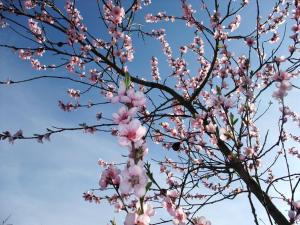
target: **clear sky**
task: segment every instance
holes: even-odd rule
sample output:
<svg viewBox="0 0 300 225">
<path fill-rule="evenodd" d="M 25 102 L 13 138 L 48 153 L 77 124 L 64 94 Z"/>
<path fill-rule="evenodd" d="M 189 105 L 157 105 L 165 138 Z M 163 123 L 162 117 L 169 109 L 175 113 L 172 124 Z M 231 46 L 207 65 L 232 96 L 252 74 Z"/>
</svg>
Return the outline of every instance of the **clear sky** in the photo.
<svg viewBox="0 0 300 225">
<path fill-rule="evenodd" d="M 51 137 L 52 141 L 39 144 L 35 141 L 17 141 L 12 145 L 5 142 L 0 142 L 0 221 L 11 215 L 9 222 L 15 225 L 103 225 L 115 216 L 121 221 L 124 214 L 114 214 L 112 208 L 105 203 L 98 205 L 88 203 L 83 200 L 82 193 L 90 188 L 97 188 L 100 174 L 100 169 L 97 163 L 99 157 L 108 161 L 121 161 L 121 155 L 124 151 L 116 142 L 115 138 L 103 133 L 91 135 L 80 132 L 67 132 Z M 63 112 L 58 106 L 58 100 L 67 98 L 66 90 L 77 86 L 64 81 L 42 80 L 20 85 L 0 86 L 0 131 L 8 130 L 13 132 L 21 129 L 27 134 L 39 133 L 52 126 L 67 127 L 73 127 L 83 122 L 96 123 L 95 113 L 99 111 L 112 112 L 115 108 L 103 106 L 89 110 L 80 109 L 70 113 Z M 209 218 L 213 223 L 222 225 L 239 224 L 249 225 L 253 224 L 249 206 L 245 199 L 240 199 L 208 207 L 200 213 Z M 160 69 L 161 73 L 168 72 L 159 42 L 140 41 L 133 45 L 136 51 L 135 60 L 129 67 L 133 74 L 140 74 L 150 79 L 150 59 L 152 55 L 157 56 L 161 64 Z M 2 81 L 8 78 L 16 80 L 43 74 L 57 75 L 56 71 L 42 72 L 32 71 L 29 63 L 22 61 L 9 50 L 0 49 L 0 80 Z M 171 46 L 177 51 L 178 47 L 192 41 L 192 30 L 188 30 L 184 25 L 172 25 L 164 23 Z M 78 0 L 79 8 L 84 17 L 84 21 L 92 32 L 101 38 L 104 27 L 94 25 L 97 12 L 94 1 Z M 181 15 L 179 1 L 175 0 L 153 1 L 155 4 L 145 10 L 138 20 L 142 19 L 145 13 L 163 11 Z M 0 43 L 9 42 L 18 45 L 26 43 L 11 33 L 4 30 L 0 32 Z M 160 151 L 161 147 L 150 144 L 150 158 Z M 294 100 L 299 93 L 289 96 L 290 104 L 297 104 L 296 110 L 300 111 L 298 101 Z M 261 123 L 266 127 L 273 127 L 271 118 Z M 242 27 L 251 26 L 250 22 L 243 23 L 244 17 L 242 17 Z M 90 96 L 83 99 L 97 99 L 97 96 Z M 190 1 L 194 3 L 196 10 L 199 1 Z M 160 27 L 159 23 L 149 26 Z M 242 50 L 237 49 L 237 53 Z"/>
</svg>

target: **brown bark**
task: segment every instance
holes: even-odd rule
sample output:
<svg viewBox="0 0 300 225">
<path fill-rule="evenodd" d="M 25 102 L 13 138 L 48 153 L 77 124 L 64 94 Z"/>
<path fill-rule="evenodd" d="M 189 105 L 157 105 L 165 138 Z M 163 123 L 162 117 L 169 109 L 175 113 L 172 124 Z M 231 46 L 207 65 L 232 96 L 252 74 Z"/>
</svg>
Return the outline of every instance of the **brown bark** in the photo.
<svg viewBox="0 0 300 225">
<path fill-rule="evenodd" d="M 262 190 L 260 186 L 249 174 L 242 164 L 239 159 L 233 159 L 230 163 L 229 165 L 240 177 L 246 184 L 249 188 L 250 190 L 256 197 L 260 202 L 266 209 L 269 214 L 274 220 L 276 224 L 281 225 L 289 225 L 291 224 L 287 219 L 278 209 L 273 203 L 268 195 Z M 219 139 L 218 142 L 219 147 L 222 153 L 226 155 L 227 156 L 231 154 L 231 152 L 222 140 Z"/>
</svg>

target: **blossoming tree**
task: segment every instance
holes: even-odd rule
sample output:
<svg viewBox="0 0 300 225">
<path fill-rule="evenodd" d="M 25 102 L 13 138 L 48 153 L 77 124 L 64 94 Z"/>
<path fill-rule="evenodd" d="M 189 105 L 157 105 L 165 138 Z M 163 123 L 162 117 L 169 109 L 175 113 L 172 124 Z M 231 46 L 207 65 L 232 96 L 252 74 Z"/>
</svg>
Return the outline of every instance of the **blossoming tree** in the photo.
<svg viewBox="0 0 300 225">
<path fill-rule="evenodd" d="M 36 139 L 39 143 L 49 139 L 55 134 L 66 131 L 81 130 L 91 133 L 102 131 L 110 132 L 122 147 L 128 150 L 123 162 L 115 163 L 99 160 L 99 164 L 103 169 L 99 183 L 99 189 L 85 192 L 84 199 L 98 204 L 105 199 L 120 213 L 125 225 L 141 225 L 171 223 L 178 225 L 190 224 L 197 225 L 208 225 L 212 223 L 200 213 L 203 207 L 243 195 L 247 196 L 255 224 L 260 224 L 260 214 L 266 213 L 268 219 L 265 223 L 285 225 L 298 223 L 300 216 L 300 201 L 295 200 L 299 185 L 299 153 L 296 146 L 300 143 L 299 130 L 300 118 L 293 107 L 286 104 L 291 91 L 297 92 L 299 57 L 300 3 L 296 0 L 269 0 L 267 8 L 263 0 L 226 0 L 172 1 L 180 7 L 180 15 L 164 10 L 148 13 L 153 4 L 157 10 L 161 3 L 149 0 L 95 0 L 94 4 L 98 7 L 98 14 L 94 22 L 103 30 L 99 33 L 90 32 L 81 15 L 77 0 L 67 0 L 63 3 L 50 0 L 0 0 L 0 23 L 4 33 L 8 30 L 21 39 L 26 40 L 26 47 L 8 43 L 0 43 L 2 47 L 13 50 L 21 59 L 27 61 L 42 74 L 44 70 L 51 70 L 51 75 L 42 75 L 23 80 L 17 78 L 0 81 L 2 85 L 11 85 L 33 81 L 37 79 L 55 79 L 71 81 L 82 86 L 81 90 L 71 88 L 67 91 L 71 99 L 68 103 L 59 100 L 59 106 L 63 111 L 70 112 L 79 108 L 103 107 L 114 104 L 120 108 L 111 115 L 106 115 L 104 110 L 96 115 L 97 124 L 81 124 L 77 127 L 67 128 L 48 128 L 45 133 L 32 135 L 24 133 L 20 130 L 16 132 L 4 131 L 0 134 L 0 140 L 7 140 L 12 143 L 20 139 Z M 133 47 L 141 40 L 160 43 L 165 59 L 158 59 L 156 50 L 148 60 L 149 69 L 138 76 L 130 66 L 136 52 L 143 50 Z M 192 31 L 186 42 L 173 49 L 164 27 L 168 23 L 184 25 L 186 30 Z M 80 103 L 80 96 L 89 94 L 92 89 L 99 90 L 100 102 Z M 161 151 L 154 160 L 147 158 L 148 151 L 147 142 L 154 142 Z M 265 130 L 258 126 L 264 118 L 273 120 L 274 128 Z M 267 116 L 273 100 L 279 116 Z M 155 165 L 159 166 L 162 175 L 154 174 L 152 170 Z M 168 218 L 156 217 L 157 211 L 163 211 Z M 258 203 L 266 212 L 256 210 Z M 55 71 L 64 71 L 63 75 L 57 75 Z M 173 157 L 164 157 L 169 151 Z M 273 169 L 279 166 L 281 171 Z M 183 30 L 180 35 L 185 35 Z"/>
</svg>

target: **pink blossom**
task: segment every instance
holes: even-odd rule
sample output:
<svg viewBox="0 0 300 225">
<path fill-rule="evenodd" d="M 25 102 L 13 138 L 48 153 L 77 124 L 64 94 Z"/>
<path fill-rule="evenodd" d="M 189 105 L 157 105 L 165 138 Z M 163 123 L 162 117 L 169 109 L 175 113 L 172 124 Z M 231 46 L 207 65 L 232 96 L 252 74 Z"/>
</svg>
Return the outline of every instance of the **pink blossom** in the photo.
<svg viewBox="0 0 300 225">
<path fill-rule="evenodd" d="M 139 214 L 136 212 L 131 212 L 127 214 L 125 220 L 124 225 L 149 225 L 150 221 L 150 217 L 154 215 L 155 213 L 152 207 L 149 203 L 147 203 L 143 205 L 143 214 Z"/>
<path fill-rule="evenodd" d="M 235 19 L 228 25 L 228 29 L 232 30 L 231 31 L 231 32 L 235 30 L 239 27 L 241 21 L 241 17 L 240 15 L 236 15 Z"/>
<path fill-rule="evenodd" d="M 220 131 L 220 139 L 224 141 L 228 140 L 231 136 L 231 133 L 228 128 L 224 129 L 226 128 L 221 128 Z"/>
<path fill-rule="evenodd" d="M 175 216 L 175 207 L 176 207 L 173 200 L 172 201 L 171 197 L 165 197 L 163 201 L 163 206 L 168 212 L 171 216 Z"/>
<path fill-rule="evenodd" d="M 194 20 L 193 15 L 196 11 L 192 9 L 192 5 L 190 4 L 186 4 L 186 2 L 184 1 L 182 1 L 183 17 L 187 20 L 187 24 L 188 26 L 192 26 L 195 22 L 195 18 Z"/>
<path fill-rule="evenodd" d="M 273 35 L 269 41 L 271 44 L 275 43 L 280 39 L 279 34 L 278 32 L 274 32 Z"/>
<path fill-rule="evenodd" d="M 155 215 L 155 212 L 152 206 L 148 203 L 147 203 L 143 205 L 144 214 L 148 215 L 150 217 Z"/>
<path fill-rule="evenodd" d="M 181 207 L 177 208 L 179 209 L 176 209 L 174 218 L 173 223 L 176 225 L 185 225 L 187 222 L 186 218 L 187 218 L 185 213 Z"/>
<path fill-rule="evenodd" d="M 275 57 L 274 61 L 279 64 L 286 61 L 286 58 L 283 56 L 279 56 L 281 57 Z"/>
<path fill-rule="evenodd" d="M 188 46 L 181 46 L 180 48 L 180 52 L 183 53 L 187 53 L 188 48 L 186 47 Z"/>
<path fill-rule="evenodd" d="M 93 201 L 97 204 L 101 203 L 100 202 L 100 197 L 97 197 L 96 194 L 95 196 L 93 192 L 89 191 L 88 191 L 84 193 L 83 192 L 83 197 L 85 200 L 86 201 L 92 202 Z"/>
<path fill-rule="evenodd" d="M 104 12 L 105 18 L 106 20 L 111 22 L 114 26 L 117 24 L 123 23 L 122 22 L 122 20 L 125 15 L 125 13 L 124 8 L 122 8 L 118 6 L 113 5 L 112 2 L 108 2 L 107 4 L 103 5 Z"/>
<path fill-rule="evenodd" d="M 19 57 L 23 60 L 30 60 L 32 57 L 32 52 L 29 50 L 24 49 L 20 49 L 19 52 Z"/>
<path fill-rule="evenodd" d="M 158 59 L 156 57 L 152 57 L 151 62 L 152 77 L 154 81 L 155 80 L 156 81 L 161 79 L 160 76 L 159 70 L 158 67 Z"/>
<path fill-rule="evenodd" d="M 207 219 L 203 216 L 199 217 L 197 217 L 193 219 L 194 225 L 211 225 L 211 222 L 209 220 L 205 220 Z"/>
<path fill-rule="evenodd" d="M 141 140 L 146 133 L 146 128 L 142 126 L 139 120 L 135 119 L 128 124 L 120 124 L 118 128 L 119 134 L 119 141 L 120 145 L 127 146 L 131 146 L 131 143 L 134 142 Z"/>
<path fill-rule="evenodd" d="M 146 100 L 143 93 L 139 91 L 136 92 L 133 88 L 129 88 L 131 89 L 127 90 L 126 95 L 120 97 L 120 102 L 130 104 L 135 107 L 140 107 L 145 105 L 146 101 Z"/>
<path fill-rule="evenodd" d="M 296 33 L 300 31 L 300 25 L 296 24 L 294 24 L 291 29 L 292 29 L 293 32 Z"/>
<path fill-rule="evenodd" d="M 28 21 L 28 25 L 30 30 L 35 36 L 38 42 L 41 43 L 45 41 L 46 40 L 42 32 L 42 29 L 38 26 L 38 22 L 37 22 L 30 18 Z"/>
<path fill-rule="evenodd" d="M 215 133 L 216 131 L 216 125 L 211 122 L 207 125 L 206 126 L 206 131 L 210 133 Z"/>
<path fill-rule="evenodd" d="M 118 113 L 114 113 L 113 116 L 113 121 L 118 124 L 127 124 L 135 114 L 137 110 L 137 109 L 138 108 L 134 107 L 130 109 L 128 109 L 128 108 L 124 106 L 119 109 Z"/>
<path fill-rule="evenodd" d="M 126 86 L 124 82 L 125 81 L 121 81 L 119 85 L 118 94 L 118 95 L 112 98 L 111 101 L 113 103 L 119 102 L 121 98 L 121 97 L 125 96 L 126 92 Z"/>
<path fill-rule="evenodd" d="M 106 167 L 107 165 L 107 161 L 106 163 L 103 159 L 99 159 L 98 161 L 98 165 L 101 167 Z"/>
<path fill-rule="evenodd" d="M 139 215 L 136 220 L 136 224 L 139 225 L 148 225 L 150 222 L 150 217 L 148 215 L 142 214 L 143 215 Z"/>
<path fill-rule="evenodd" d="M 141 160 L 138 164 L 134 164 L 133 160 L 129 160 L 129 165 L 125 167 L 121 174 L 120 192 L 124 194 L 127 194 L 132 192 L 132 190 L 137 197 L 141 197 L 145 195 L 146 191 L 146 185 L 148 181 L 148 180 L 145 169 L 144 169 Z"/>
<path fill-rule="evenodd" d="M 136 225 L 136 221 L 137 221 L 138 214 L 134 212 L 130 212 L 132 213 L 127 213 L 124 223 L 124 225 Z"/>
<path fill-rule="evenodd" d="M 41 64 L 39 60 L 37 59 L 31 59 L 31 64 L 33 69 L 38 70 L 45 70 L 46 68 L 46 66 Z"/>
<path fill-rule="evenodd" d="M 105 189 L 109 184 L 118 186 L 120 183 L 120 178 L 119 173 L 120 175 L 120 170 L 116 167 L 112 165 L 111 165 L 106 169 L 104 170 L 102 174 L 100 179 L 99 184 L 101 188 L 101 189 Z"/>
<path fill-rule="evenodd" d="M 80 97 L 80 91 L 78 90 L 72 89 L 68 89 L 68 91 L 67 91 L 70 96 L 71 97 L 76 99 Z"/>
<path fill-rule="evenodd" d="M 27 9 L 31 9 L 35 7 L 36 5 L 36 0 L 25 0 L 24 3 L 25 8 Z"/>
<path fill-rule="evenodd" d="M 250 47 L 251 47 L 255 44 L 255 40 L 253 38 L 249 37 L 245 39 L 246 44 Z"/>
<path fill-rule="evenodd" d="M 290 73 L 282 71 L 281 71 L 277 73 L 276 73 L 274 77 L 273 78 L 274 80 L 279 81 L 287 80 L 291 78 L 292 76 Z"/>
<path fill-rule="evenodd" d="M 276 83 L 277 90 L 275 91 L 274 92 L 272 96 L 275 98 L 280 100 L 281 99 L 286 96 L 288 91 L 292 89 L 292 86 L 289 80 L 292 76 L 290 73 L 280 71 L 280 72 L 276 74 L 273 78 L 276 81 L 278 81 L 277 85 Z"/>
<path fill-rule="evenodd" d="M 291 54 L 292 54 L 296 51 L 296 47 L 295 46 L 291 46 L 291 44 L 288 49 Z"/>
<path fill-rule="evenodd" d="M 249 147 L 245 147 L 245 153 L 244 154 L 250 157 L 255 153 L 255 150 L 253 148 Z"/>
</svg>

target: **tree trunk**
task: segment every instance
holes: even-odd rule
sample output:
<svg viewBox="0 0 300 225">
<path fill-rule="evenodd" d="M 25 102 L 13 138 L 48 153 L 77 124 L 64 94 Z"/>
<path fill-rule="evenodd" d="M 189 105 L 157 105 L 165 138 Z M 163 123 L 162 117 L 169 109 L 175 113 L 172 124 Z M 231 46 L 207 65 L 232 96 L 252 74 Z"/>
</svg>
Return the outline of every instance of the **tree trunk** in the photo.
<svg viewBox="0 0 300 225">
<path fill-rule="evenodd" d="M 256 197 L 260 202 L 266 209 L 270 215 L 278 225 L 290 225 L 290 223 L 287 219 L 278 209 L 273 203 L 269 197 L 261 188 L 257 182 L 252 178 L 239 160 L 234 160 L 230 163 L 230 167 L 234 169 L 236 173 L 238 173 L 240 177 L 246 184 L 249 188 L 250 190 Z M 218 139 L 218 145 L 222 153 L 226 155 L 227 156 L 231 154 L 231 152 L 222 140 Z"/>
</svg>

